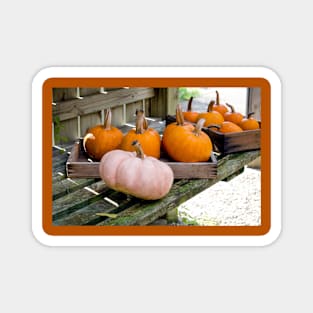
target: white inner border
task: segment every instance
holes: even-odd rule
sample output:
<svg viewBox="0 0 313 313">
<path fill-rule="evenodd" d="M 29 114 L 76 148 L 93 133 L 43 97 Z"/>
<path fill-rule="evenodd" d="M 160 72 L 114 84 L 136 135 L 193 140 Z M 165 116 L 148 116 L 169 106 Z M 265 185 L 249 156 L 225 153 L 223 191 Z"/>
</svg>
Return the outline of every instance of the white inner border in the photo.
<svg viewBox="0 0 313 313">
<path fill-rule="evenodd" d="M 262 246 L 269 245 L 277 239 L 281 231 L 281 196 L 281 152 L 282 148 L 281 129 L 281 83 L 279 77 L 273 70 L 263 67 L 150 67 L 51 67 L 43 69 L 37 73 L 33 80 L 32 87 L 32 228 L 34 237 L 41 243 L 48 246 Z M 87 78 L 108 77 L 178 77 L 198 77 L 217 78 L 222 77 L 264 78 L 271 84 L 271 120 L 276 124 L 271 123 L 271 230 L 263 236 L 138 236 L 52 236 L 45 233 L 42 227 L 42 137 L 42 87 L 45 80 L 54 77 L 83 77 Z"/>
</svg>

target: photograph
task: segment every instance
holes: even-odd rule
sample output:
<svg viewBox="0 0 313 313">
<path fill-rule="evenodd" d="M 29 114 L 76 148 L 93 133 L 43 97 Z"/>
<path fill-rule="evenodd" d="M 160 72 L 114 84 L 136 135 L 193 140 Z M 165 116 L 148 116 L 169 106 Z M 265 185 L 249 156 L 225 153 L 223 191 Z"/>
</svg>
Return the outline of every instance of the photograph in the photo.
<svg viewBox="0 0 313 313">
<path fill-rule="evenodd" d="M 261 202 L 261 118 L 262 100 L 260 87 L 225 87 L 213 86 L 193 87 L 97 87 L 51 88 L 52 110 L 52 226 L 148 226 L 152 228 L 184 229 L 192 226 L 203 227 L 258 226 L 262 225 Z"/>
</svg>

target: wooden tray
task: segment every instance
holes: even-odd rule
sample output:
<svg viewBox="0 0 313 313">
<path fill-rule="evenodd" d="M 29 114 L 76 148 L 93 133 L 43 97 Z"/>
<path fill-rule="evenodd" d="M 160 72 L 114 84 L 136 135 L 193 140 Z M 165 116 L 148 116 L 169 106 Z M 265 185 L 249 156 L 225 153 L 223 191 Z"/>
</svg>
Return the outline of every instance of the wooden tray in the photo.
<svg viewBox="0 0 313 313">
<path fill-rule="evenodd" d="M 211 139 L 214 145 L 214 150 L 223 154 L 228 154 L 237 152 L 241 152 L 260 149 L 261 135 L 261 129 L 253 130 L 249 130 L 241 132 L 235 133 L 230 133 L 226 134 L 204 127 L 203 130 Z M 176 116 L 166 116 L 166 125 L 176 121 Z M 261 128 L 261 124 L 259 121 L 260 126 Z"/>
<path fill-rule="evenodd" d="M 212 151 L 211 157 L 208 162 L 186 163 L 173 161 L 162 151 L 160 160 L 164 162 L 169 165 L 172 169 L 174 173 L 174 178 L 180 179 L 185 178 L 189 179 L 196 178 L 205 178 L 212 179 L 216 178 L 217 174 L 217 160 L 214 153 Z M 94 161 L 89 158 L 85 152 L 82 145 L 82 139 L 80 139 L 76 142 L 75 142 L 70 155 L 66 163 L 66 167 L 67 177 L 74 178 L 99 178 L 99 162 Z"/>
</svg>

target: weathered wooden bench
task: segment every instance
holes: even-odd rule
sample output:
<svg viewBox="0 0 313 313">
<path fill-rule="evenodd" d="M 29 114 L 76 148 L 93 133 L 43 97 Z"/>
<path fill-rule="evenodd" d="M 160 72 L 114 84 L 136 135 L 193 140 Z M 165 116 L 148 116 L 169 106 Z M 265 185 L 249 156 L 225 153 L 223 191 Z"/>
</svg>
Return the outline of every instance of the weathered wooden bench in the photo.
<svg viewBox="0 0 313 313">
<path fill-rule="evenodd" d="M 222 180 L 228 180 L 242 172 L 245 166 L 260 156 L 260 150 L 244 152 L 234 153 L 227 155 L 216 155 L 217 159 L 217 177 L 213 179 L 175 179 L 172 189 L 166 197 L 160 200 L 154 201 L 147 201 L 138 199 L 113 190 L 109 188 L 98 178 L 69 178 L 66 174 L 66 162 L 72 149 L 74 142 L 57 147 L 53 147 L 53 174 L 52 178 L 53 200 L 53 206 L 52 219 L 54 225 L 150 225 L 162 217 L 172 215 L 180 204 L 182 203 L 218 182 Z M 161 133 L 164 123 L 157 121 L 154 125 Z M 122 131 L 126 131 L 131 126 L 125 126 Z"/>
</svg>

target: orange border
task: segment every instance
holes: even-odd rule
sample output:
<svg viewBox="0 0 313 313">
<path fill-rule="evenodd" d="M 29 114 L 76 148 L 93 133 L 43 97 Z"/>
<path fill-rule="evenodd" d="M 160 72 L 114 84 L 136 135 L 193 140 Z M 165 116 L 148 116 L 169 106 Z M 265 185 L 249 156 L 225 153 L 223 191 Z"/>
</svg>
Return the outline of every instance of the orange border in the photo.
<svg viewBox="0 0 313 313">
<path fill-rule="evenodd" d="M 43 84 L 43 97 L 42 101 L 43 107 L 42 125 L 43 133 L 42 151 L 43 163 L 42 173 L 43 173 L 42 189 L 43 199 L 42 207 L 43 211 L 43 230 L 50 235 L 85 235 L 83 236 L 106 235 L 130 236 L 137 235 L 152 235 L 156 236 L 169 235 L 173 236 L 177 235 L 200 236 L 233 236 L 264 235 L 270 230 L 271 224 L 270 212 L 271 214 L 270 202 L 271 204 L 270 147 L 271 132 L 270 125 L 270 109 L 271 105 L 270 100 L 271 90 L 270 83 L 264 78 L 192 78 L 188 77 L 184 78 L 84 78 L 75 77 L 77 78 L 49 78 Z M 261 175 L 261 220 L 262 222 L 260 226 L 188 226 L 184 227 L 166 226 L 57 226 L 52 225 L 52 128 L 52 88 L 74 88 L 79 86 L 84 88 L 111 87 L 119 87 L 123 86 L 132 87 L 179 87 L 183 86 L 194 87 L 250 87 L 261 88 L 261 99 L 262 103 L 261 110 L 262 129 L 261 130 L 261 156 L 262 160 Z"/>
</svg>

